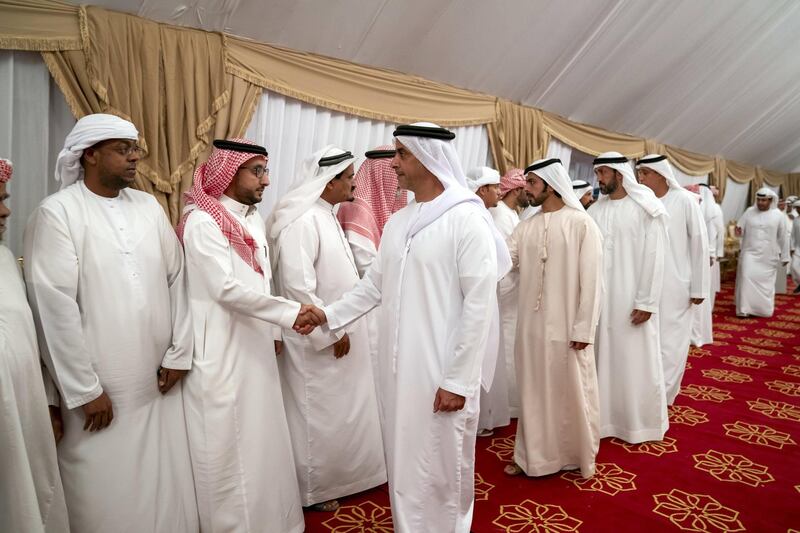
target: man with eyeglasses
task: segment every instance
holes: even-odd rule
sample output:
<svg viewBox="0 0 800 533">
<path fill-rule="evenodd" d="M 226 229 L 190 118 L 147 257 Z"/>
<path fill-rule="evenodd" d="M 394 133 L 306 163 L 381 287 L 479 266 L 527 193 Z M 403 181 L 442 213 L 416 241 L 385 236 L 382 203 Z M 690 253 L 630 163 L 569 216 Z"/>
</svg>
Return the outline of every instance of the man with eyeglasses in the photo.
<svg viewBox="0 0 800 533">
<path fill-rule="evenodd" d="M 255 530 L 294 533 L 303 531 L 304 523 L 276 357 L 280 351 L 281 327 L 292 328 L 299 315 L 307 313 L 308 307 L 271 295 L 271 268 L 263 220 L 256 209 L 269 182 L 267 150 L 245 139 L 216 140 L 210 158 L 196 169 L 192 188 L 186 195 L 186 207 L 177 230 L 185 248 L 189 300 L 194 322 L 194 365 L 185 382 L 185 408 L 201 531 Z"/>
<path fill-rule="evenodd" d="M 137 145 L 138 132 L 132 123 L 112 115 L 94 114 L 81 118 L 67 137 L 56 163 L 56 178 L 61 181 L 61 190 L 43 201 L 34 211 L 25 230 L 25 273 L 42 356 L 59 390 L 64 433 L 57 450 L 72 532 L 156 532 L 195 531 L 199 528 L 188 449 L 180 380 L 192 365 L 192 330 L 184 279 L 183 252 L 165 213 L 153 196 L 128 188 L 133 184 L 141 151 Z"/>
</svg>

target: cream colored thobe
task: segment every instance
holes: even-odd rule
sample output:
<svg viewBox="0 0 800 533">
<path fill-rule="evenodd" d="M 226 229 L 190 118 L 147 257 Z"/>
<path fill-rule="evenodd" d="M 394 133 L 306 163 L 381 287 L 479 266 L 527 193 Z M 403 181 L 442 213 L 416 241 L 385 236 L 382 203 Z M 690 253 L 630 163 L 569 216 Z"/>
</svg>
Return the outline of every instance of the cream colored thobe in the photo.
<svg viewBox="0 0 800 533">
<path fill-rule="evenodd" d="M 264 274 L 259 274 L 236 253 L 210 214 L 196 209 L 188 216 L 184 232 L 189 297 L 194 321 L 195 352 L 193 369 L 185 379 L 185 408 L 202 532 L 262 531 L 268 533 L 303 532 L 304 523 L 274 344 L 281 337 L 278 325 L 291 329 L 299 310 L 299 304 L 270 295 L 270 264 L 263 220 L 256 210 L 223 195 L 219 202 L 252 236 L 257 246 L 256 259 Z"/>
<path fill-rule="evenodd" d="M 36 323 L 42 356 L 60 391 L 64 416 L 64 436 L 57 449 L 71 529 L 81 533 L 125 533 L 197 531 L 197 511 L 187 439 L 180 381 L 164 396 L 157 389 L 158 368 L 190 369 L 192 344 L 191 321 L 185 286 L 183 252 L 165 213 L 152 195 L 127 188 L 111 199 L 91 193 L 82 180 L 45 199 L 33 213 L 25 230 L 25 270 L 29 298 Z M 104 391 L 112 401 L 114 419 L 108 427 L 97 432 L 83 431 L 84 413 L 80 406 L 98 397 Z"/>
<path fill-rule="evenodd" d="M 668 427 L 668 417 L 660 342 L 658 309 L 661 298 L 667 240 L 666 225 L 660 220 L 652 217 L 630 197 L 615 200 L 605 196 L 589 208 L 588 213 L 598 224 L 604 240 L 604 292 L 595 348 L 596 352 L 600 402 L 600 437 L 617 437 L 631 443 L 662 439 Z M 631 324 L 631 314 L 635 309 L 652 313 L 648 320 L 638 325 Z"/>
<path fill-rule="evenodd" d="M 360 282 L 340 300 L 324 308 L 331 328 L 345 327 L 379 304 L 380 345 L 377 374 L 380 405 L 383 413 L 383 436 L 389 479 L 389 488 L 394 526 L 397 533 L 467 533 L 471 525 L 474 501 L 474 458 L 482 361 L 488 336 L 492 309 L 496 306 L 497 262 L 495 247 L 489 228 L 475 204 L 460 203 L 454 206 L 406 241 L 406 230 L 427 205 L 413 202 L 392 216 L 385 226 L 378 256 Z M 438 387 L 466 397 L 465 407 L 461 411 L 433 413 L 433 404 Z"/>
<path fill-rule="evenodd" d="M 34 324 L 17 262 L 9 249 L 0 243 L 0 451 L 0 531 L 33 533 L 48 532 L 69 532 L 69 526 L 63 488 L 58 468 L 55 442 L 49 416 Z"/>
<path fill-rule="evenodd" d="M 784 262 L 789 260 L 788 243 L 784 227 L 785 221 L 785 214 L 777 209 L 759 210 L 755 207 L 750 207 L 737 222 L 737 227 L 742 228 L 742 237 L 738 265 L 735 291 L 736 311 L 737 315 L 750 315 L 764 317 L 771 317 L 774 311 L 775 277 Z"/>
<path fill-rule="evenodd" d="M 504 360 L 506 365 L 506 370 L 508 393 L 509 415 L 514 418 L 518 417 L 519 409 L 519 396 L 514 359 L 514 347 L 517 317 L 519 272 L 511 270 L 498 284 L 498 301 L 500 313 L 500 346 L 499 359 Z M 489 210 L 499 232 L 507 240 L 520 222 L 520 217 L 516 212 L 501 201 L 498 206 Z"/>
<path fill-rule="evenodd" d="M 583 477 L 593 476 L 599 443 L 599 403 L 593 344 L 602 298 L 603 241 L 597 226 L 585 212 L 566 207 L 554 212 L 540 212 L 519 224 L 508 241 L 513 267 L 520 271 L 519 308 L 515 350 L 517 375 L 521 402 L 513 459 L 528 476 L 543 476 L 565 469 L 579 468 Z M 590 343 L 585 349 L 576 351 L 569 346 L 570 341 Z"/>
<path fill-rule="evenodd" d="M 279 361 L 285 404 L 294 453 L 302 503 L 307 506 L 356 493 L 385 483 L 387 478 L 366 320 L 364 318 L 337 332 L 318 328 L 305 338 L 288 329 L 284 334 L 284 353 Z M 278 246 L 281 250 L 276 272 L 277 286 L 284 297 L 321 307 L 333 302 L 358 282 L 359 277 L 355 261 L 343 231 L 333 212 L 333 206 L 321 198 L 302 215 L 283 230 L 278 237 Z M 333 345 L 346 334 L 350 339 L 350 351 L 343 358 L 335 359 Z"/>
<path fill-rule="evenodd" d="M 671 405 L 679 392 L 689 351 L 692 320 L 692 298 L 709 298 L 710 273 L 708 241 L 705 224 L 699 204 L 693 194 L 683 189 L 670 189 L 661 199 L 670 218 L 667 223 L 669 243 L 665 257 L 664 278 L 659 313 L 660 340 L 667 402 Z"/>
</svg>

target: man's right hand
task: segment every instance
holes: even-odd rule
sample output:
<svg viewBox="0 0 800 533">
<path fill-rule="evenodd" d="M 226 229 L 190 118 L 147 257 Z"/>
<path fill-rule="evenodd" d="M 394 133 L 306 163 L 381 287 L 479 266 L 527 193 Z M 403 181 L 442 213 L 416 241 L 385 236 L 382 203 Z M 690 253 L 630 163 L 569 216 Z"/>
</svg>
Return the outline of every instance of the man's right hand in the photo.
<svg viewBox="0 0 800 533">
<path fill-rule="evenodd" d="M 308 304 L 302 304 L 295 322 L 293 328 L 296 332 L 302 335 L 307 335 L 313 331 L 318 326 L 324 324 L 327 320 L 324 312 L 316 306 Z"/>
<path fill-rule="evenodd" d="M 106 393 L 103 391 L 99 397 L 80 407 L 84 410 L 85 419 L 84 430 L 88 430 L 91 432 L 98 431 L 108 427 L 113 419 L 113 411 L 110 399 Z"/>
<path fill-rule="evenodd" d="M 633 325 L 639 325 L 649 320 L 652 314 L 652 313 L 636 309 L 634 309 L 630 316 L 631 316 L 631 321 Z"/>
</svg>

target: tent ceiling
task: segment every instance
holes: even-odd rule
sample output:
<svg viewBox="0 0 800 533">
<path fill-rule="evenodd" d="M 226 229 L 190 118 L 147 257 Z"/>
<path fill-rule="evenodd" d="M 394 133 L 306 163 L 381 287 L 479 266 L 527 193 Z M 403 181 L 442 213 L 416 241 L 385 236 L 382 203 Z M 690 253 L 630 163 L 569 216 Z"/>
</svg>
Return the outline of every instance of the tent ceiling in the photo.
<svg viewBox="0 0 800 533">
<path fill-rule="evenodd" d="M 94 4 L 167 23 L 218 31 L 370 65 L 394 69 L 535 106 L 581 122 L 660 141 L 702 153 L 714 154 L 780 171 L 800 171 L 800 3 L 795 0 L 505 0 L 499 3 L 482 0 L 269 0 L 95 0 Z"/>
</svg>

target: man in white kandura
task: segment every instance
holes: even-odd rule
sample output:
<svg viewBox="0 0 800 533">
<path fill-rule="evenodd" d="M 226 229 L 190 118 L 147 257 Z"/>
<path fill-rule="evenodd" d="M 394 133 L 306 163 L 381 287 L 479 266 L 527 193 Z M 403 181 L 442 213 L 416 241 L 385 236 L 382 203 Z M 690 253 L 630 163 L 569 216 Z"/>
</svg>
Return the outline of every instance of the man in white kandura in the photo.
<svg viewBox="0 0 800 533">
<path fill-rule="evenodd" d="M 602 195 L 588 211 L 599 227 L 604 239 L 604 294 L 596 345 L 601 420 L 600 437 L 616 437 L 631 443 L 662 439 L 668 427 L 668 420 L 658 318 L 659 304 L 661 299 L 664 264 L 667 247 L 666 210 L 650 189 L 635 180 L 631 163 L 618 152 L 606 152 L 594 160 L 594 170 Z"/>
<path fill-rule="evenodd" d="M 584 180 L 573 180 L 571 183 L 575 194 L 579 199 L 583 207 L 588 210 L 589 207 L 594 203 L 593 194 L 593 189 L 591 184 Z"/>
<path fill-rule="evenodd" d="M 60 436 L 57 426 L 51 424 L 41 367 L 35 328 L 19 266 L 12 252 L 0 242 L 0 392 L 0 519 L 0 532 L 53 533 L 69 532 L 69 526 L 63 488 L 57 464 L 56 443 Z M 0 241 L 5 230 L 10 211 L 5 204 L 10 195 L 6 187 L 12 176 L 12 163 L 5 159 L 0 159 Z"/>
<path fill-rule="evenodd" d="M 519 224 L 508 241 L 512 264 L 520 273 L 519 310 L 515 356 L 521 402 L 514 452 L 514 463 L 504 469 L 510 475 L 544 476 L 565 469 L 579 469 L 582 477 L 591 477 L 595 470 L 595 459 L 599 446 L 599 399 L 593 347 L 602 299 L 602 238 L 596 224 L 587 214 L 573 190 L 570 178 L 559 159 L 537 160 L 525 169 L 527 180 L 526 188 L 534 205 L 542 206 L 540 212 Z"/>
<path fill-rule="evenodd" d="M 678 395 L 688 356 L 694 305 L 699 305 L 708 297 L 710 280 L 709 249 L 706 227 L 697 198 L 678 183 L 665 155 L 649 154 L 637 161 L 636 168 L 639 181 L 651 189 L 663 204 L 669 216 L 667 224 L 669 246 L 666 252 L 662 294 L 659 310 L 659 321 L 662 359 L 667 400 L 670 406 Z"/>
<path fill-rule="evenodd" d="M 513 418 L 519 417 L 519 397 L 514 359 L 514 347 L 516 334 L 518 297 L 518 286 L 519 272 L 515 270 L 508 273 L 498 284 L 498 302 L 500 314 L 500 351 L 498 357 L 505 361 L 508 390 L 509 415 Z M 522 169 L 511 169 L 500 179 L 500 200 L 496 207 L 489 209 L 496 226 L 503 238 L 507 240 L 520 222 L 519 211 L 527 208 L 530 204 L 528 195 L 525 189 L 525 181 Z"/>
<path fill-rule="evenodd" d="M 716 294 L 720 289 L 720 271 L 719 260 L 724 257 L 724 224 L 722 210 L 715 201 L 711 188 L 705 184 L 699 184 L 698 190 L 701 200 L 700 206 L 708 235 L 710 271 L 709 293 L 702 303 L 692 307 L 693 314 L 691 334 L 691 345 L 699 347 L 713 343 L 713 311 Z"/>
<path fill-rule="evenodd" d="M 385 483 L 387 479 L 366 320 L 362 319 L 336 332 L 318 328 L 305 338 L 292 331 L 284 332 L 284 352 L 279 362 L 286 410 L 292 441 L 302 504 L 320 511 L 335 511 L 338 507 L 337 498 L 360 492 Z M 315 153 L 304 162 L 290 190 L 277 204 L 267 222 L 267 233 L 273 247 L 277 287 L 283 297 L 315 304 L 320 307 L 333 302 L 358 282 L 359 274 L 350 246 L 334 213 L 334 205 L 353 200 L 354 156 L 334 146 L 328 146 Z"/>
<path fill-rule="evenodd" d="M 791 240 L 793 244 L 791 259 L 791 266 L 790 271 L 792 278 L 796 285 L 793 294 L 797 294 L 800 293 L 800 200 L 793 201 L 792 208 L 794 209 L 795 215 L 792 221 L 792 236 Z"/>
<path fill-rule="evenodd" d="M 186 293 L 183 251 L 163 210 L 152 195 L 128 188 L 133 184 L 140 153 L 135 125 L 112 115 L 96 114 L 81 118 L 66 139 L 56 163 L 56 178 L 61 181 L 61 191 L 45 199 L 31 215 L 25 233 L 25 270 L 29 298 L 39 334 L 39 345 L 48 370 L 60 390 L 65 434 L 57 449 L 71 529 L 80 533 L 197 531 L 198 523 L 180 380 L 192 365 L 192 322 Z"/>
<path fill-rule="evenodd" d="M 488 390 L 482 388 L 480 393 L 478 430 L 477 437 L 487 437 L 493 435 L 493 429 L 510 425 L 508 382 L 505 362 L 500 353 L 501 344 L 500 321 L 499 305 L 493 320 L 486 348 L 486 357 L 496 361 L 493 376 L 492 382 L 487 384 Z M 499 193 L 500 175 L 496 170 L 488 167 L 477 167 L 467 171 L 467 187 L 480 198 L 487 209 L 496 208 L 500 200 Z"/>
<path fill-rule="evenodd" d="M 271 271 L 263 220 L 255 208 L 269 182 L 266 149 L 244 139 L 214 140 L 214 148 L 208 160 L 196 169 L 192 188 L 186 193 L 186 206 L 177 231 L 185 247 L 189 296 L 193 316 L 195 345 L 193 370 L 185 380 L 185 408 L 192 462 L 202 531 L 258 530 L 278 533 L 303 531 L 304 524 L 275 352 L 280 350 L 281 327 L 291 328 L 300 314 L 306 312 L 306 307 L 270 294 Z"/>
<path fill-rule="evenodd" d="M 785 267 L 789 260 L 789 245 L 785 230 L 785 214 L 777 208 L 777 194 L 770 189 L 765 187 L 758 190 L 756 196 L 756 205 L 749 207 L 737 222 L 736 229 L 737 235 L 741 236 L 741 242 L 735 289 L 736 315 L 742 317 L 753 316 L 772 317 L 774 310 L 775 278 L 781 267 Z"/>
<path fill-rule="evenodd" d="M 465 188 L 465 177 L 452 142 L 455 134 L 428 122 L 398 127 L 395 131 L 397 154 L 393 161 L 400 187 L 414 192 L 416 201 L 394 214 L 385 226 L 379 254 L 361 281 L 338 301 L 323 309 L 331 328 L 342 329 L 379 304 L 380 346 L 377 371 L 393 520 L 396 533 L 468 533 L 474 506 L 474 456 L 480 385 L 490 381 L 494 360 L 482 362 L 496 301 L 496 282 L 511 267 L 507 248 L 479 198 Z"/>
</svg>

